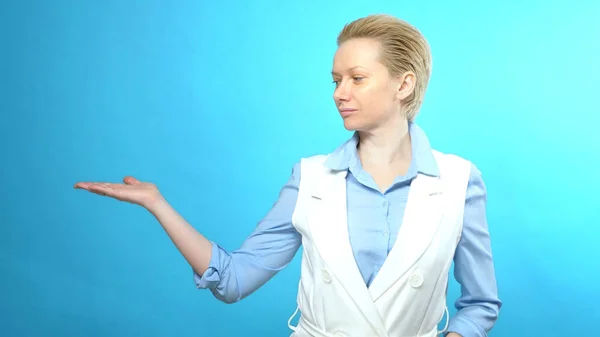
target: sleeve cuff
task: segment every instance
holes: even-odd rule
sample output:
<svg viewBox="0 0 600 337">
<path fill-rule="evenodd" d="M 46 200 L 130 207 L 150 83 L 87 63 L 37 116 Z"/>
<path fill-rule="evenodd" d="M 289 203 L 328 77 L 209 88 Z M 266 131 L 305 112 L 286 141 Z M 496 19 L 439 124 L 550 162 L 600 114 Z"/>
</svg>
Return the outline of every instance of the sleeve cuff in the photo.
<svg viewBox="0 0 600 337">
<path fill-rule="evenodd" d="M 194 281 L 198 289 L 215 289 L 221 280 L 218 268 L 218 261 L 220 261 L 220 250 L 217 244 L 211 241 L 212 245 L 212 249 L 211 258 L 208 268 L 201 276 L 197 271 L 193 270 Z"/>
<path fill-rule="evenodd" d="M 463 337 L 487 337 L 488 335 L 486 331 L 468 318 L 463 316 L 455 316 L 450 320 L 448 328 L 445 335 L 449 334 L 451 332 L 457 333 Z"/>
</svg>

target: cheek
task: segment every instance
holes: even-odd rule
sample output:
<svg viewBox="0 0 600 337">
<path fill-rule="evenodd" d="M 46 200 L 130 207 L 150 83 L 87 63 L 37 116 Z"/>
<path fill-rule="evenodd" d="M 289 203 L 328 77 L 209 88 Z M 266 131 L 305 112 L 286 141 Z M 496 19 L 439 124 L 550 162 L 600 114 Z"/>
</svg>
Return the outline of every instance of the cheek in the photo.
<svg viewBox="0 0 600 337">
<path fill-rule="evenodd" d="M 367 88 L 369 89 L 361 92 L 357 97 L 362 107 L 371 114 L 379 116 L 388 114 L 392 110 L 395 103 L 394 98 L 394 93 L 390 92 L 389 88 L 380 87 Z"/>
</svg>

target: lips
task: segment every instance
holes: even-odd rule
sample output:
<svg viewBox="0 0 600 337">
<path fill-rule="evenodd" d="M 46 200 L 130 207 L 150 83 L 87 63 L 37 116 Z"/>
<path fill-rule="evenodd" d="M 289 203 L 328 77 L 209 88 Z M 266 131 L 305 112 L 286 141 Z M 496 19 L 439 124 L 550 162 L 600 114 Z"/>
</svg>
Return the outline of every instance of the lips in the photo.
<svg viewBox="0 0 600 337">
<path fill-rule="evenodd" d="M 348 108 L 344 108 L 342 109 L 338 109 L 342 117 L 348 116 L 349 115 L 358 110 L 356 109 Z"/>
</svg>

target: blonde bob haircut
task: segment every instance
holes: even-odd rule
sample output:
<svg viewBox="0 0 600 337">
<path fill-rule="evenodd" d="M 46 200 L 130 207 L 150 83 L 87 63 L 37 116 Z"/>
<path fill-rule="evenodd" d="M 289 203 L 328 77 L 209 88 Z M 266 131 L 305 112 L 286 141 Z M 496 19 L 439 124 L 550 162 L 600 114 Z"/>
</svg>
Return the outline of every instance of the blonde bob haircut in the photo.
<svg viewBox="0 0 600 337">
<path fill-rule="evenodd" d="M 419 111 L 423 101 L 431 72 L 432 64 L 430 48 L 424 36 L 414 27 L 408 23 L 393 16 L 382 14 L 365 16 L 345 25 L 337 38 L 337 46 L 353 38 L 364 38 L 373 39 L 379 42 L 381 46 L 381 62 L 385 65 L 392 76 L 400 76 L 409 71 L 414 73 L 416 78 L 414 91 L 403 101 L 403 111 L 409 121 L 413 121 Z"/>
</svg>

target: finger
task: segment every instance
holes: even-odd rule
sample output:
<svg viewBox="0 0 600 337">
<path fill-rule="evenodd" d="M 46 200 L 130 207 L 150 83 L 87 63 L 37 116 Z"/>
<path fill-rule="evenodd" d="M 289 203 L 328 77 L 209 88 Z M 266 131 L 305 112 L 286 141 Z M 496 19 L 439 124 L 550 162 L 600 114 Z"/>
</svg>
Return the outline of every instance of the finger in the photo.
<svg viewBox="0 0 600 337">
<path fill-rule="evenodd" d="M 103 186 L 107 187 L 114 184 L 107 183 L 93 182 L 79 182 L 74 185 L 74 188 L 87 189 L 89 189 L 90 186 Z"/>
<path fill-rule="evenodd" d="M 79 182 L 74 185 L 74 188 L 79 189 L 87 189 L 91 183 L 87 182 Z"/>
<path fill-rule="evenodd" d="M 88 186 L 87 190 L 94 193 L 105 196 L 114 196 L 117 194 L 117 190 L 114 188 L 115 184 L 105 183 L 93 183 Z"/>
<path fill-rule="evenodd" d="M 128 176 L 123 179 L 123 182 L 129 185 L 133 185 L 140 184 L 140 181 L 133 177 L 129 176 Z"/>
<path fill-rule="evenodd" d="M 87 190 L 91 187 L 89 186 L 99 185 L 103 183 L 91 182 L 79 182 L 74 185 L 74 188 L 79 189 L 85 189 Z"/>
<path fill-rule="evenodd" d="M 92 183 L 87 186 L 87 188 L 88 190 L 93 191 L 103 191 L 107 190 L 107 186 L 101 183 Z"/>
</svg>

